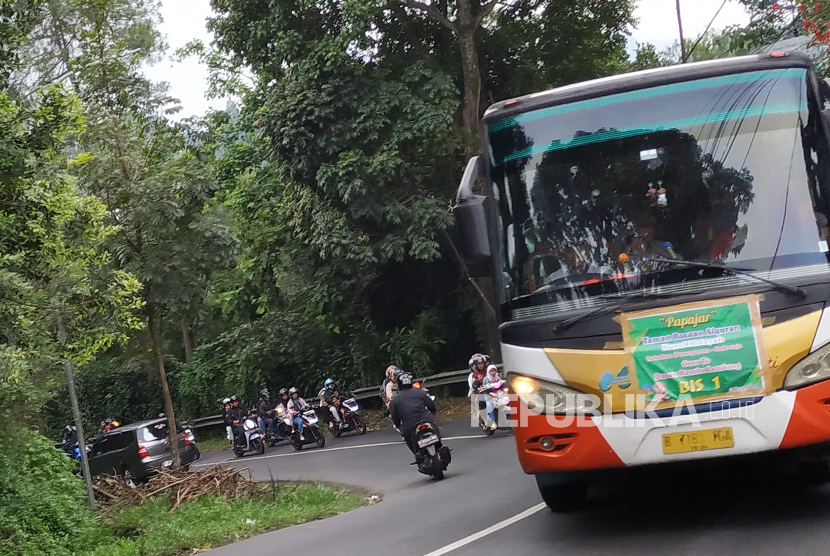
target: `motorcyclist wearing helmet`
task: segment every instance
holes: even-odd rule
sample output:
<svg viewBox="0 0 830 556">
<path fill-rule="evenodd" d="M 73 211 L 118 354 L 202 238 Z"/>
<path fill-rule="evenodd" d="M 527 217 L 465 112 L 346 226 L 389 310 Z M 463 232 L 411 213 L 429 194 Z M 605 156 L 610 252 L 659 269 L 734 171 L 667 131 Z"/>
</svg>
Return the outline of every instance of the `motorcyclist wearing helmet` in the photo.
<svg viewBox="0 0 830 556">
<path fill-rule="evenodd" d="M 231 426 L 237 445 L 245 446 L 244 431 L 242 426 L 245 419 L 248 415 L 247 409 L 239 403 L 238 397 L 234 395 L 230 399 L 231 403 L 231 407 L 226 414 L 225 421 L 227 425 Z"/>
<path fill-rule="evenodd" d="M 492 403 L 487 396 L 480 395 L 486 375 L 486 369 L 488 357 L 480 353 L 476 353 L 471 358 L 469 362 L 471 372 L 468 376 L 468 395 L 471 399 L 471 403 L 473 415 L 473 420 L 476 421 L 479 415 L 485 422 L 489 424 L 490 420 L 489 416 L 493 409 Z"/>
<path fill-rule="evenodd" d="M 279 419 L 277 424 L 280 438 L 286 438 L 291 429 L 290 418 L 288 418 L 288 404 L 290 400 L 287 388 L 280 388 L 278 395 L 279 398 L 277 404 L 280 407 L 276 409 L 283 418 Z"/>
<path fill-rule="evenodd" d="M 232 406 L 231 399 L 226 397 L 222 401 L 223 409 L 222 414 L 222 418 L 225 423 L 226 427 L 226 435 L 229 442 L 232 443 L 234 438 L 232 427 L 228 424 L 227 415 L 230 410 Z"/>
<path fill-rule="evenodd" d="M 302 418 L 302 411 L 307 408 L 310 407 L 305 400 L 299 397 L 298 389 L 295 387 L 291 387 L 288 392 L 290 398 L 288 404 L 288 412 L 296 431 L 298 432 L 300 441 L 305 441 L 305 437 L 303 435 L 304 422 Z"/>
<path fill-rule="evenodd" d="M 65 428 L 65 432 L 63 437 L 61 441 L 61 447 L 63 451 L 69 455 L 73 455 L 74 449 L 78 441 L 77 436 L 76 427 L 68 424 Z"/>
<path fill-rule="evenodd" d="M 319 392 L 319 396 L 322 407 L 327 407 L 337 428 L 342 428 L 342 423 L 340 411 L 341 400 L 340 399 L 340 393 L 334 380 L 329 378 L 324 381 L 324 388 Z"/>
<path fill-rule="evenodd" d="M 278 403 L 282 405 L 285 412 L 288 408 L 288 403 L 290 399 L 288 392 L 288 389 L 282 387 L 279 391 L 279 399 Z"/>
<path fill-rule="evenodd" d="M 98 432 L 98 438 L 109 432 L 120 425 L 118 422 L 111 418 L 107 418 L 101 422 Z"/>
<path fill-rule="evenodd" d="M 278 403 L 276 400 L 272 400 L 270 392 L 266 387 L 260 393 L 260 398 L 257 405 L 258 417 L 258 422 L 261 434 L 265 435 L 266 428 L 273 435 L 277 435 L 276 417 L 276 413 L 275 409 Z"/>
<path fill-rule="evenodd" d="M 390 414 L 394 424 L 400 429 L 408 447 L 416 455 L 416 464 L 420 456 L 418 447 L 415 438 L 415 429 L 419 424 L 427 422 L 437 429 L 434 416 L 437 410 L 434 401 L 421 389 L 412 387 L 413 379 L 412 374 L 402 371 L 397 376 L 399 391 L 390 404 Z"/>
</svg>

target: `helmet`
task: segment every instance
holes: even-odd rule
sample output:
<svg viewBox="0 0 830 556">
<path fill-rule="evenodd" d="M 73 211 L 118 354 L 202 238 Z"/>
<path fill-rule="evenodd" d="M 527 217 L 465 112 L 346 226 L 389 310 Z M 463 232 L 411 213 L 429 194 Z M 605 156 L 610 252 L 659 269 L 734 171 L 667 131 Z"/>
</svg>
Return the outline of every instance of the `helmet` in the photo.
<svg viewBox="0 0 830 556">
<path fill-rule="evenodd" d="M 222 401 L 222 405 L 226 405 L 231 403 L 231 399 L 229 398 L 224 398 Z"/>
<path fill-rule="evenodd" d="M 295 387 L 291 387 L 288 392 L 290 396 L 296 393 L 298 394 L 298 389 Z"/>
<path fill-rule="evenodd" d="M 404 372 L 403 370 L 396 367 L 395 367 L 391 369 L 389 376 L 390 380 L 397 380 L 400 374 Z"/>
<path fill-rule="evenodd" d="M 389 378 L 394 370 L 398 370 L 396 365 L 391 365 L 391 364 L 386 368 L 385 375 L 388 379 Z"/>
<path fill-rule="evenodd" d="M 285 388 L 281 388 L 279 391 L 279 396 L 286 395 L 288 394 L 288 390 Z"/>
<path fill-rule="evenodd" d="M 264 389 L 260 391 L 260 396 L 265 397 L 270 397 L 270 391 L 267 389 L 269 388 L 264 388 Z"/>
<path fill-rule="evenodd" d="M 483 354 L 483 355 L 485 362 L 486 365 L 490 365 L 490 360 L 491 362 L 490 356 L 487 354 Z"/>
<path fill-rule="evenodd" d="M 65 429 L 67 432 L 71 432 L 73 428 L 71 425 L 66 425 Z"/>
<path fill-rule="evenodd" d="M 397 377 L 397 380 L 399 387 L 404 389 L 412 387 L 413 379 L 412 375 L 410 373 L 402 371 Z"/>
<path fill-rule="evenodd" d="M 469 365 L 472 370 L 476 370 L 477 363 L 482 363 L 486 364 L 486 360 L 485 356 L 480 353 L 475 353 L 469 361 Z"/>
<path fill-rule="evenodd" d="M 159 413 L 157 418 L 165 418 L 166 416 L 166 414 L 162 412 L 163 413 Z"/>
<path fill-rule="evenodd" d="M 328 389 L 333 389 L 335 386 L 335 382 L 333 379 L 329 378 L 327 379 L 326 379 L 324 383 L 324 387 Z"/>
<path fill-rule="evenodd" d="M 232 395 L 230 399 L 231 402 L 235 402 L 239 400 L 238 399 L 236 395 Z"/>
<path fill-rule="evenodd" d="M 113 423 L 113 419 L 111 418 L 106 418 L 105 420 L 105 424 L 110 425 Z"/>
</svg>

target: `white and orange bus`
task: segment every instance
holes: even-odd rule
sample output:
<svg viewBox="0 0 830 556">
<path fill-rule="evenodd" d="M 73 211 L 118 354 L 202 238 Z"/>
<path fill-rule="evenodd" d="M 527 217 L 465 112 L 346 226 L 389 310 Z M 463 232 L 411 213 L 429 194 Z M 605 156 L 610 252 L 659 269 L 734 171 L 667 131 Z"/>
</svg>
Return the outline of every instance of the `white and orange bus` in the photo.
<svg viewBox="0 0 830 556">
<path fill-rule="evenodd" d="M 535 475 L 544 500 L 556 511 L 572 508 L 583 500 L 595 472 L 615 468 L 810 447 L 805 453 L 821 459 L 830 434 L 830 275 L 828 252 L 830 205 L 830 119 L 825 111 L 830 87 L 818 79 L 809 60 L 796 55 L 773 53 L 648 70 L 575 84 L 498 103 L 485 111 L 483 156 L 471 158 L 462 180 L 455 209 L 460 249 L 472 275 L 493 277 L 497 297 L 502 358 L 513 391 L 518 455 L 524 471 Z"/>
</svg>

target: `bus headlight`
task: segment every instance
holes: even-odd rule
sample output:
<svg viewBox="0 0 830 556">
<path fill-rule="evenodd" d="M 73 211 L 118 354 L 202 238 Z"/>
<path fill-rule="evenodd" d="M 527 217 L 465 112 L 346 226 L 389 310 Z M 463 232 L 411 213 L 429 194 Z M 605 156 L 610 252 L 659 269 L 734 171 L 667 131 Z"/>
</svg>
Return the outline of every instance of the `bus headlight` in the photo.
<svg viewBox="0 0 830 556">
<path fill-rule="evenodd" d="M 561 385 L 550 382 L 515 374 L 509 374 L 507 378 L 513 393 L 517 394 L 521 402 L 532 411 L 539 414 L 581 414 L 590 412 L 596 409 L 596 404 L 592 397 L 577 390 Z"/>
<path fill-rule="evenodd" d="M 807 356 L 792 367 L 785 377 L 783 385 L 785 389 L 794 389 L 830 378 L 830 343 L 828 345 Z"/>
</svg>

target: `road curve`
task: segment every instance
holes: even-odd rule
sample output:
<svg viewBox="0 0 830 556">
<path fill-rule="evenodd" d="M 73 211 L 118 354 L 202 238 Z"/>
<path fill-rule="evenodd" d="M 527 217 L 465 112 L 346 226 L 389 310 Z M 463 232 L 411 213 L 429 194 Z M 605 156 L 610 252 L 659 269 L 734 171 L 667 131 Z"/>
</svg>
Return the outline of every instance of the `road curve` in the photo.
<svg viewBox="0 0 830 556">
<path fill-rule="evenodd" d="M 238 468 L 247 467 L 256 480 L 317 480 L 352 486 L 383 497 L 383 502 L 334 517 L 269 533 L 206 552 L 212 556 L 232 555 L 262 556 L 309 548 L 319 553 L 327 545 L 333 553 L 367 556 L 467 556 L 486 554 L 537 556 L 541 553 L 575 556 L 604 554 L 641 556 L 648 555 L 750 554 L 760 556 L 795 553 L 830 554 L 830 487 L 812 488 L 799 487 L 785 470 L 743 463 L 736 469 L 650 471 L 595 489 L 589 506 L 578 514 L 556 515 L 543 508 L 533 478 L 524 474 L 518 464 L 513 437 L 504 431 L 489 438 L 463 420 L 442 423 L 442 433 L 453 450 L 453 461 L 443 482 L 435 482 L 415 471 L 409 451 L 393 430 L 327 440 L 325 450 L 305 449 L 297 454 L 287 445 L 269 449 L 264 456 L 231 459 L 226 452 L 206 454 L 199 465 L 206 466 L 225 460 Z"/>
</svg>

